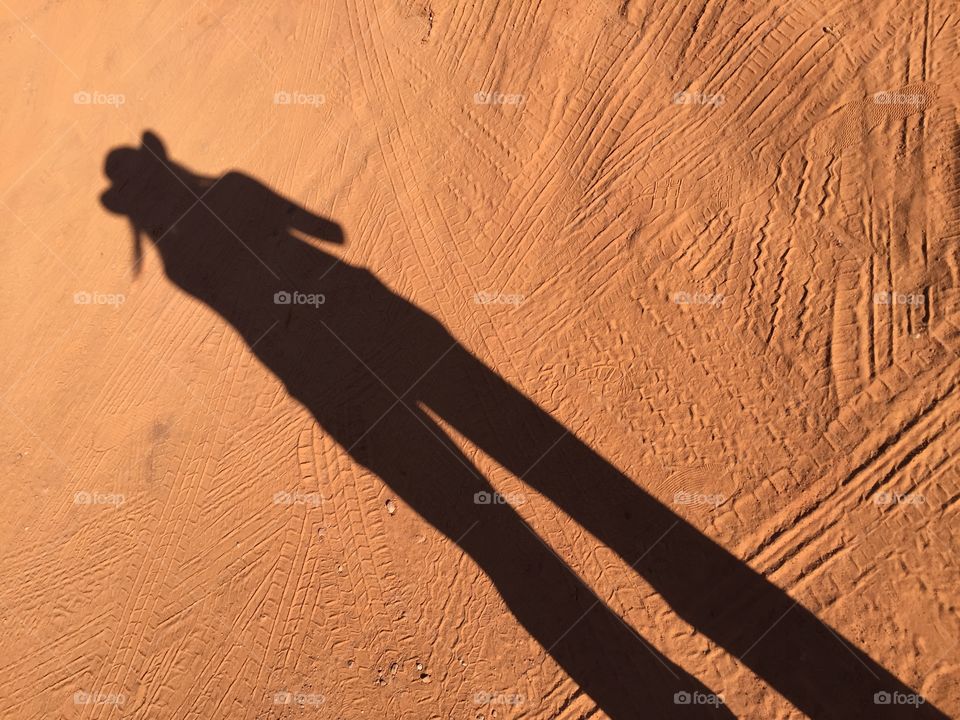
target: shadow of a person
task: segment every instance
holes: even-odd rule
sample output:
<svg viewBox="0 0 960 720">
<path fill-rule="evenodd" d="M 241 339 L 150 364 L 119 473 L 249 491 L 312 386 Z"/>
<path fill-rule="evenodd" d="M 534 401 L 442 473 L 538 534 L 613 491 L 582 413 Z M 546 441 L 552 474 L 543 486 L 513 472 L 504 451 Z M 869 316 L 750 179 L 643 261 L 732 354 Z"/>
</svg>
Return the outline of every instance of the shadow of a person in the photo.
<svg viewBox="0 0 960 720">
<path fill-rule="evenodd" d="M 344 243 L 341 227 L 298 206 L 248 176 L 233 171 L 217 178 L 199 176 L 170 160 L 160 140 L 148 131 L 139 148 L 123 147 L 109 153 L 104 171 L 113 184 L 100 198 L 106 210 L 129 217 L 135 235 L 135 263 L 140 264 L 140 236 L 145 233 L 160 256 L 168 279 L 221 315 L 321 426 L 357 462 L 377 475 L 420 515 L 460 546 L 488 575 L 516 618 L 583 690 L 612 718 L 731 716 L 702 683 L 643 641 L 547 547 L 508 504 L 482 501 L 496 496 L 493 488 L 432 417 L 440 417 L 519 478 L 544 494 L 635 569 L 690 626 L 733 654 L 801 711 L 814 718 L 899 717 L 904 708 L 875 703 L 875 693 L 912 693 L 909 688 L 783 592 L 650 496 L 457 342 L 436 319 L 390 290 L 370 272 L 342 261 L 291 233 L 300 232 L 332 243 Z M 928 703 L 912 714 L 918 717 L 946 717 Z"/>
</svg>

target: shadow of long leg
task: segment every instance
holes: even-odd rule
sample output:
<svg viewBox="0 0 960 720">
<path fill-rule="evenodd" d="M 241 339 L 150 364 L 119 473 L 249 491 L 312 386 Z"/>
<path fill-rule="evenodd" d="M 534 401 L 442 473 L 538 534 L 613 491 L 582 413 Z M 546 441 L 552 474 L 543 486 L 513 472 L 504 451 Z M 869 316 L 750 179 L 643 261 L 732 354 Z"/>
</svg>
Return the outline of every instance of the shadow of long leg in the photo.
<svg viewBox="0 0 960 720">
<path fill-rule="evenodd" d="M 873 704 L 875 693 L 914 692 L 872 659 L 833 631 L 788 595 L 647 494 L 537 406 L 461 347 L 445 356 L 441 366 L 418 386 L 417 394 L 428 407 L 516 475 L 553 500 L 653 585 L 681 618 L 741 660 L 805 714 L 815 718 L 902 717 L 905 708 Z M 928 703 L 913 713 L 913 717 L 945 718 Z M 649 551 L 653 541 L 666 533 L 665 538 Z"/>
<path fill-rule="evenodd" d="M 709 694 L 708 689 L 645 642 L 602 602 L 533 532 L 509 505 L 475 503 L 475 493 L 494 491 L 469 460 L 425 413 L 398 406 L 381 419 L 360 448 L 354 448 L 354 457 L 378 475 L 418 513 L 457 544 L 486 572 L 518 621 L 537 640 L 580 687 L 612 718 L 671 717 L 678 711 L 673 694 L 682 691 Z M 684 717 L 733 717 L 725 707 L 684 707 Z"/>
</svg>

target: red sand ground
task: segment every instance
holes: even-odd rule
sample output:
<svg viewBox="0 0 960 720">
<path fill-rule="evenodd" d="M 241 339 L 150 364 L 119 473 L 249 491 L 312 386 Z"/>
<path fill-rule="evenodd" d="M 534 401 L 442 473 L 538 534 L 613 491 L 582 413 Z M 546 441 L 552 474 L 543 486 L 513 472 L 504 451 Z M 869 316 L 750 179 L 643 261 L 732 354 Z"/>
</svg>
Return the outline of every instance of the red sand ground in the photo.
<svg viewBox="0 0 960 720">
<path fill-rule="evenodd" d="M 958 587 L 960 176 L 957 88 L 960 17 L 953 2 L 643 2 L 639 0 L 299 2 L 2 0 L 0 270 L 0 412 L 5 519 L 0 528 L 0 715 L 4 718 L 360 718 L 933 717 L 960 716 Z M 274 304 L 272 292 L 299 289 L 326 302 Z M 142 265 L 137 273 L 126 214 L 140 225 Z"/>
</svg>

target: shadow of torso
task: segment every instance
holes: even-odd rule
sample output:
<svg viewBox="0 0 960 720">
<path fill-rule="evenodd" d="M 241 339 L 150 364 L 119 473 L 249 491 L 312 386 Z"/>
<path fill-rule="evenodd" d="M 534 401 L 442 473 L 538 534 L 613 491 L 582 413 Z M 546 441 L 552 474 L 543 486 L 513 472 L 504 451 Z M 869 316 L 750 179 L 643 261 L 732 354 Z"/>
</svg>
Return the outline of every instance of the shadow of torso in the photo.
<svg viewBox="0 0 960 720">
<path fill-rule="evenodd" d="M 218 313 L 241 335 L 257 357 L 284 384 L 289 394 L 309 409 L 321 427 L 346 448 L 358 440 L 357 413 L 344 410 L 345 405 L 363 405 L 363 417 L 377 417 L 413 388 L 409 399 L 415 399 L 415 381 L 455 343 L 440 322 L 387 287 L 373 273 L 342 260 L 293 233 L 297 231 L 322 238 L 339 233 L 331 222 L 310 216 L 247 175 L 231 172 L 216 180 L 184 189 L 175 206 L 182 212 L 172 214 L 169 194 L 163 214 L 180 218 L 173 226 L 160 218 L 147 219 L 146 226 L 163 261 L 165 273 L 176 285 Z M 191 197 L 206 193 L 198 204 Z"/>
</svg>

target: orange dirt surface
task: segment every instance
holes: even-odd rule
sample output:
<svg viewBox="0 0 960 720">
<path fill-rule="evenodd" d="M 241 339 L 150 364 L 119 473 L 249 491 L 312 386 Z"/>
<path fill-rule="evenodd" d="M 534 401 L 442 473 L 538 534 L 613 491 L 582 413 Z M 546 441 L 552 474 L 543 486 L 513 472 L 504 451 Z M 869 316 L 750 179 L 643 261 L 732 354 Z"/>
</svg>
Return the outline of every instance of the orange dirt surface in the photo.
<svg viewBox="0 0 960 720">
<path fill-rule="evenodd" d="M 0 1 L 3 59 L 0 69 L 0 298 L 3 521 L 0 525 L 0 718 L 326 719 L 917 718 L 960 717 L 960 502 L 960 115 L 957 108 L 960 14 L 954 1 L 489 0 L 61 2 Z"/>
</svg>

